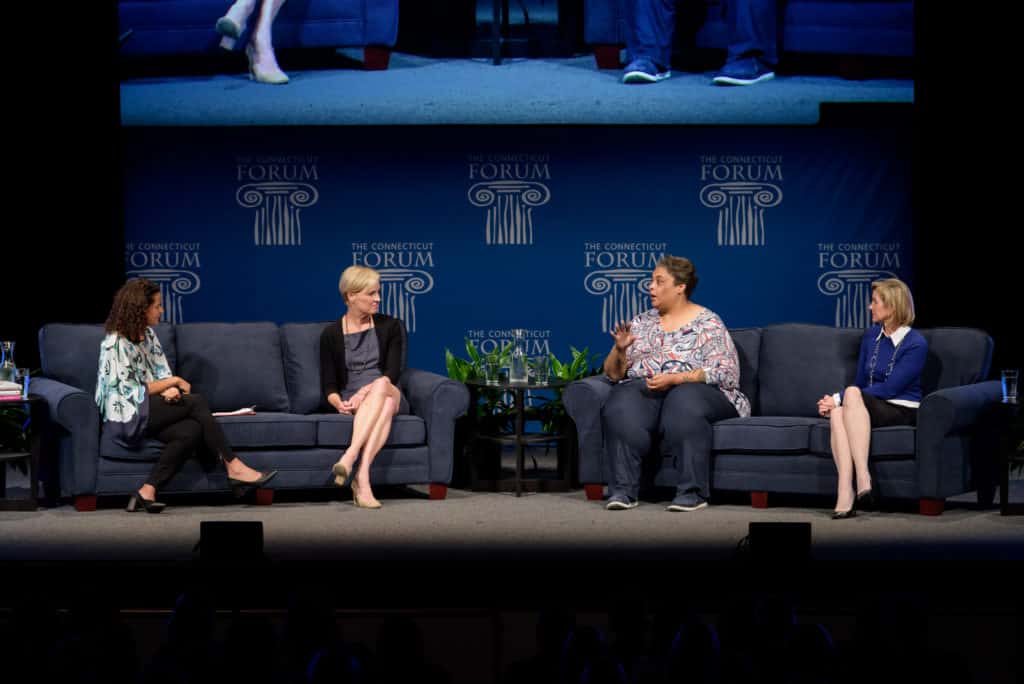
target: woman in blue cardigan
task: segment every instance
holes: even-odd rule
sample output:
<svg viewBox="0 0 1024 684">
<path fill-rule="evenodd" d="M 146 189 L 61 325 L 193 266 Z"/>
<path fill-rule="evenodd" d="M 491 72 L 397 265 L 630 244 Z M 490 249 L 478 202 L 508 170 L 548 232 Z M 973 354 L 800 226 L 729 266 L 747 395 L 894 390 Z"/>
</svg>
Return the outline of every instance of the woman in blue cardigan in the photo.
<svg viewBox="0 0 1024 684">
<path fill-rule="evenodd" d="M 910 327 L 915 318 L 913 300 L 908 286 L 897 278 L 873 281 L 870 308 L 873 324 L 864 335 L 861 341 L 855 385 L 846 388 L 842 394 L 825 395 L 818 402 L 818 414 L 830 418 L 832 455 L 838 471 L 837 500 L 832 517 L 837 520 L 856 516 L 856 508 L 869 509 L 874 502 L 868 462 L 872 428 L 901 425 L 915 425 L 922 394 L 920 379 L 927 355 L 927 342 L 921 334 Z M 856 496 L 852 485 L 855 473 L 857 486 Z"/>
</svg>

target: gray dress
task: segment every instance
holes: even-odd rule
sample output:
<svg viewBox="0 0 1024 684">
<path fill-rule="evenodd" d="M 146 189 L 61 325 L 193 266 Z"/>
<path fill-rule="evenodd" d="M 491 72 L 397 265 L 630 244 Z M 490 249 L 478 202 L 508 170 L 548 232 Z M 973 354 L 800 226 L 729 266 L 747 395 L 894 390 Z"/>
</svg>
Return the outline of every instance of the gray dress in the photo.
<svg viewBox="0 0 1024 684">
<path fill-rule="evenodd" d="M 342 399 L 347 401 L 363 387 L 382 376 L 379 366 L 380 357 L 378 340 L 376 332 L 372 327 L 362 332 L 343 334 L 345 349 L 345 361 L 348 374 L 346 386 L 341 393 Z"/>
<path fill-rule="evenodd" d="M 380 357 L 379 344 L 375 329 L 371 328 L 361 332 L 344 334 L 343 339 L 345 347 L 345 360 L 347 372 L 347 379 L 346 386 L 341 393 L 341 398 L 346 401 L 350 400 L 360 389 L 383 375 L 379 369 Z M 410 414 L 409 405 L 404 395 L 400 393 L 399 414 Z"/>
</svg>

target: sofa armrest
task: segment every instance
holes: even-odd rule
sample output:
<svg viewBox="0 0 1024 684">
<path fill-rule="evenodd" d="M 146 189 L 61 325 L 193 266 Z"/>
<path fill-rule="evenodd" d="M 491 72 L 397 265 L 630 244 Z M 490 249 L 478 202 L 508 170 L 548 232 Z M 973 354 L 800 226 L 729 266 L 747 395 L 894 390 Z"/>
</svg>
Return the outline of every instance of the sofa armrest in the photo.
<svg viewBox="0 0 1024 684">
<path fill-rule="evenodd" d="M 429 467 L 430 483 L 449 484 L 453 475 L 455 420 L 467 412 L 470 399 L 468 388 L 463 384 L 439 374 L 417 369 L 407 368 L 399 379 L 399 386 L 409 403 L 412 413 L 425 421 L 430 462 Z"/>
<path fill-rule="evenodd" d="M 92 396 L 82 390 L 49 378 L 41 377 L 32 379 L 31 392 L 46 399 L 49 415 L 49 429 L 56 431 L 57 425 L 68 433 L 57 435 L 58 463 L 61 490 L 64 495 L 95 494 L 99 453 L 100 422 L 98 409 Z"/>
<path fill-rule="evenodd" d="M 567 413 L 575 422 L 577 429 L 579 449 L 579 480 L 585 484 L 593 484 L 607 482 L 607 477 L 604 459 L 604 448 L 603 431 L 601 415 L 603 406 L 611 393 L 612 383 L 603 375 L 589 377 L 573 382 L 566 386 L 563 395 L 563 402 Z"/>
<path fill-rule="evenodd" d="M 942 498 L 966 492 L 970 485 L 970 442 L 973 430 L 981 426 L 989 408 L 1002 399 L 1000 381 L 987 381 L 938 390 L 924 397 L 919 408 L 916 441 L 917 478 L 920 497 Z"/>
</svg>

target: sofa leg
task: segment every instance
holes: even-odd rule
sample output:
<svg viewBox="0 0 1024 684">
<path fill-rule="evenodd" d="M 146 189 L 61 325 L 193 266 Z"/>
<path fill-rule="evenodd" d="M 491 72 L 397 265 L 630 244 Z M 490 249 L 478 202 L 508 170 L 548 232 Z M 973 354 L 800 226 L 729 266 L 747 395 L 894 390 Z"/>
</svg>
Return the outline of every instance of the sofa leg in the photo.
<svg viewBox="0 0 1024 684">
<path fill-rule="evenodd" d="M 387 48 L 376 46 L 366 46 L 364 49 L 364 70 L 385 70 L 388 68 L 391 51 Z"/>
<path fill-rule="evenodd" d="M 82 495 L 74 497 L 74 507 L 77 511 L 84 512 L 92 512 L 97 510 L 97 495 Z"/>
<path fill-rule="evenodd" d="M 586 499 L 589 501 L 598 501 L 603 500 L 604 490 L 604 485 L 600 484 L 585 484 L 584 487 Z"/>
<path fill-rule="evenodd" d="M 921 515 L 932 516 L 937 516 L 941 515 L 944 509 L 944 499 L 920 498 L 919 503 L 919 512 Z"/>
<path fill-rule="evenodd" d="M 255 501 L 256 505 L 269 506 L 273 503 L 274 490 L 267 488 L 257 488 L 255 491 Z"/>
<path fill-rule="evenodd" d="M 444 484 L 434 483 L 430 483 L 429 488 L 429 500 L 442 500 L 446 499 L 448 488 L 448 486 Z"/>
<path fill-rule="evenodd" d="M 858 81 L 866 80 L 868 76 L 867 71 L 867 65 L 865 61 L 862 57 L 850 55 L 845 55 L 840 58 L 839 67 L 839 74 L 844 79 Z"/>
<path fill-rule="evenodd" d="M 594 52 L 596 64 L 598 69 L 618 69 L 622 68 L 620 60 L 620 48 L 616 45 L 601 44 L 594 46 Z"/>
<path fill-rule="evenodd" d="M 760 491 L 750 492 L 752 508 L 768 508 L 768 492 Z"/>
</svg>

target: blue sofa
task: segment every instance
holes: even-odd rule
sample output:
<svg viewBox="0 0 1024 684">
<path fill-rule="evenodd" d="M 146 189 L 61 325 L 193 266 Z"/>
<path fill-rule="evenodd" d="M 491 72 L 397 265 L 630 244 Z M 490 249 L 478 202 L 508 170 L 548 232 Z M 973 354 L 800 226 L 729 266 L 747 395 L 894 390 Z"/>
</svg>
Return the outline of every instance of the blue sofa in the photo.
<svg viewBox="0 0 1024 684">
<path fill-rule="evenodd" d="M 829 423 L 815 412 L 817 399 L 853 383 L 863 330 L 791 323 L 730 331 L 741 361 L 741 388 L 753 404 L 751 417 L 722 420 L 713 426 L 712 490 L 750 491 L 754 507 L 767 507 L 768 492 L 835 495 L 837 473 L 831 456 Z M 874 492 L 886 499 L 918 499 L 921 514 L 941 515 L 945 498 L 973 490 L 972 463 L 982 445 L 988 444 L 985 417 L 1001 396 L 1000 381 L 986 381 L 994 343 L 984 331 L 966 328 L 919 329 L 930 345 L 922 382 L 923 395 L 916 427 L 889 427 L 872 430 L 869 464 Z M 579 442 L 579 478 L 590 500 L 600 499 L 611 472 L 605 454 L 600 412 L 612 388 L 605 376 L 595 376 L 571 383 L 564 391 L 565 408 L 577 427 Z M 653 458 L 654 486 L 674 487 L 678 478 L 671 460 Z"/>
<path fill-rule="evenodd" d="M 399 0 L 290 0 L 283 5 L 273 27 L 274 48 L 325 48 L 364 47 L 365 68 L 372 70 L 386 69 L 398 32 Z M 217 51 L 221 36 L 214 30 L 215 23 L 231 5 L 231 0 L 126 0 L 118 3 L 118 35 L 130 34 L 121 47 L 121 54 L 126 57 L 199 54 Z M 256 21 L 254 16 L 237 46 L 243 46 Z"/>
<path fill-rule="evenodd" d="M 914 55 L 914 13 L 913 0 L 783 0 L 780 52 L 789 52 L 908 57 Z M 593 47 L 599 69 L 620 69 L 619 49 L 627 43 L 630 27 L 630 17 L 635 0 L 586 0 L 584 10 L 584 42 Z M 728 0 L 680 0 L 680 13 L 705 12 L 703 21 L 692 36 L 675 34 L 676 47 L 687 44 L 701 48 L 723 48 L 727 46 L 728 31 L 725 16 Z"/>
<path fill-rule="evenodd" d="M 324 411 L 320 394 L 319 335 L 327 323 L 252 323 L 161 323 L 155 329 L 173 371 L 190 381 L 194 391 L 206 397 L 213 411 L 230 411 L 255 404 L 256 415 L 218 417 L 232 446 L 254 469 L 278 468 L 273 489 L 302 489 L 334 486 L 330 468 L 351 438 L 353 417 Z M 46 324 L 38 333 L 42 376 L 33 379 L 33 391 L 46 399 L 49 407 L 51 456 L 56 459 L 61 496 L 72 497 L 78 510 L 95 510 L 98 495 L 129 494 L 140 486 L 159 454 L 161 443 L 152 439 L 136 450 L 123 449 L 105 436 L 94 399 L 100 342 L 105 334 L 101 325 Z M 430 484 L 430 499 L 444 499 L 453 473 L 455 421 L 469 408 L 469 394 L 466 386 L 434 373 L 404 367 L 398 383 L 410 405 L 411 415 L 396 415 L 389 438 L 371 467 L 371 482 L 385 485 Z M 225 469 L 206 470 L 197 459 L 190 459 L 163 492 L 228 491 Z M 272 490 L 258 492 L 261 503 L 272 502 Z"/>
</svg>

